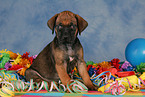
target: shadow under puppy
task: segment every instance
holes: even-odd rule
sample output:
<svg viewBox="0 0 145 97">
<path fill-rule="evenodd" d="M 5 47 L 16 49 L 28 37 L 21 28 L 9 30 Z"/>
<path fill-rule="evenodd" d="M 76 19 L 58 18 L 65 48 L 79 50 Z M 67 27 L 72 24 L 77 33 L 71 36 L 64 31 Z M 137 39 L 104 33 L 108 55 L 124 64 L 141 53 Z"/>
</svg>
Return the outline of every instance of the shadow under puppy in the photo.
<svg viewBox="0 0 145 97">
<path fill-rule="evenodd" d="M 85 62 L 83 58 L 83 49 L 81 44 L 77 36 L 79 32 L 79 34 L 87 27 L 88 23 L 80 16 L 69 11 L 64 11 L 54 16 L 49 20 L 48 21 L 48 26 L 52 31 L 53 34 L 55 29 L 55 31 L 56 35 L 53 41 L 50 43 L 42 50 L 34 61 L 30 68 L 26 70 L 25 77 L 26 75 L 26 80 L 28 81 L 33 78 L 34 82 L 39 82 L 43 80 L 50 82 L 51 81 L 57 81 L 61 80 L 61 81 L 64 85 L 68 85 L 67 84 L 71 79 L 68 74 L 70 72 L 74 69 L 75 66 L 77 66 L 79 73 L 79 74 L 83 80 L 85 85 L 90 89 L 94 89 L 98 88 L 94 86 L 91 81 L 89 76 Z"/>
</svg>

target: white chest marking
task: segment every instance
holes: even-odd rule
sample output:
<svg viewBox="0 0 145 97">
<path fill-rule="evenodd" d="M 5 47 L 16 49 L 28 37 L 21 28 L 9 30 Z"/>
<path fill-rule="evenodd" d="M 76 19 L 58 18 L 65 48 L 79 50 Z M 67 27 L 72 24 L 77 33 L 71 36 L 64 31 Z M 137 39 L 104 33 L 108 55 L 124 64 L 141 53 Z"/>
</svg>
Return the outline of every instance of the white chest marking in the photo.
<svg viewBox="0 0 145 97">
<path fill-rule="evenodd" d="M 69 56 L 70 62 L 74 60 L 74 58 Z"/>
</svg>

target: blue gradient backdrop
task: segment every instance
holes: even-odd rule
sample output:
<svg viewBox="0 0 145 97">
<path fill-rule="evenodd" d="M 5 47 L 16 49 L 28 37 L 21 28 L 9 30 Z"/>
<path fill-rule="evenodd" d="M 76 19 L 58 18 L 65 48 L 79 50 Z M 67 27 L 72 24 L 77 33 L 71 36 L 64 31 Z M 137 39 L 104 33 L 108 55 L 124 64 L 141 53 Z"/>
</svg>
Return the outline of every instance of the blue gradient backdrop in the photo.
<svg viewBox="0 0 145 97">
<path fill-rule="evenodd" d="M 84 57 L 86 61 L 92 61 L 97 62 L 108 61 L 114 58 L 118 58 L 123 61 L 125 60 L 125 49 L 128 43 L 132 40 L 136 38 L 145 38 L 145 0 L 0 0 L 0 49 L 6 49 L 11 50 L 16 53 L 18 52 L 21 54 L 25 53 L 26 51 L 31 53 L 31 55 L 37 54 L 53 39 L 54 35 L 52 35 L 51 30 L 47 26 L 47 21 L 55 14 L 65 10 L 69 10 L 83 17 L 89 24 L 82 34 L 79 38 L 84 48 Z"/>
</svg>

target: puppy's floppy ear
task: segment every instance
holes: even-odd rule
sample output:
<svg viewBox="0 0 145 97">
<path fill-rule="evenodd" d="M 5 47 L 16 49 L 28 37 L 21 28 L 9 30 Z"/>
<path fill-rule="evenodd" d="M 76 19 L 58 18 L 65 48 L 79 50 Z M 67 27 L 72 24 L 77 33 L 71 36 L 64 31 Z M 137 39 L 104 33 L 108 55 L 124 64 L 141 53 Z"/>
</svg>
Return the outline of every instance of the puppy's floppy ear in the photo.
<svg viewBox="0 0 145 97">
<path fill-rule="evenodd" d="M 49 19 L 47 23 L 48 27 L 52 30 L 52 35 L 54 32 L 54 28 L 56 20 L 58 16 L 58 14 L 55 15 L 51 18 Z"/>
<path fill-rule="evenodd" d="M 79 35 L 81 35 L 81 33 L 88 25 L 87 21 L 86 21 L 80 16 L 76 14 L 76 16 L 75 14 L 78 24 L 77 22 L 78 26 Z"/>
</svg>

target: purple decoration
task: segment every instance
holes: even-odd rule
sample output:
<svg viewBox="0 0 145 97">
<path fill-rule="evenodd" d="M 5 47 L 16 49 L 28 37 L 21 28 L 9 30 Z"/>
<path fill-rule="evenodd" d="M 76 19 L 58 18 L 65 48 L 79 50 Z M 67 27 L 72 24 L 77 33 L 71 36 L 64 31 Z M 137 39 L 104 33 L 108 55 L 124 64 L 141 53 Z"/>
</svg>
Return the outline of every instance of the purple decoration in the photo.
<svg viewBox="0 0 145 97">
<path fill-rule="evenodd" d="M 5 67 L 6 71 L 7 70 L 12 67 L 12 63 L 11 65 L 9 62 L 7 62 L 4 67 Z"/>
<path fill-rule="evenodd" d="M 35 55 L 31 57 L 34 59 L 36 59 L 37 55 Z"/>
<path fill-rule="evenodd" d="M 132 65 L 127 61 L 125 61 L 122 65 L 120 69 L 121 69 L 121 71 L 125 70 L 126 71 L 127 70 L 128 72 L 128 68 L 132 67 Z"/>
</svg>

